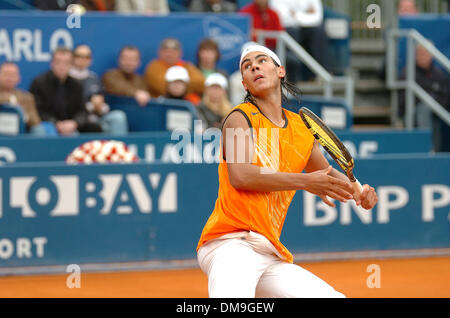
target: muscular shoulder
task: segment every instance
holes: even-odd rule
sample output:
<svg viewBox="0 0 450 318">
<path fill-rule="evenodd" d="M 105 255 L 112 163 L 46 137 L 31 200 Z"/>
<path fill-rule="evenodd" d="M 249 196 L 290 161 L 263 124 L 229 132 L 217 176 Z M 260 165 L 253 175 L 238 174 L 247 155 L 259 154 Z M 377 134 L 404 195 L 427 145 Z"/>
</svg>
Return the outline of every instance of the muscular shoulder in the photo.
<svg viewBox="0 0 450 318">
<path fill-rule="evenodd" d="M 292 118 L 294 120 L 300 120 L 301 122 L 301 118 L 299 114 L 289 110 L 285 108 L 283 108 L 283 109 L 285 113 L 288 118 Z"/>
<path fill-rule="evenodd" d="M 301 117 L 298 113 L 291 111 L 287 109 L 284 109 L 285 114 L 290 124 L 303 126 L 306 128 Z"/>
<path fill-rule="evenodd" d="M 230 128 L 248 128 L 251 126 L 248 117 L 244 111 L 238 106 L 234 108 L 233 108 L 223 122 L 223 129 Z"/>
</svg>

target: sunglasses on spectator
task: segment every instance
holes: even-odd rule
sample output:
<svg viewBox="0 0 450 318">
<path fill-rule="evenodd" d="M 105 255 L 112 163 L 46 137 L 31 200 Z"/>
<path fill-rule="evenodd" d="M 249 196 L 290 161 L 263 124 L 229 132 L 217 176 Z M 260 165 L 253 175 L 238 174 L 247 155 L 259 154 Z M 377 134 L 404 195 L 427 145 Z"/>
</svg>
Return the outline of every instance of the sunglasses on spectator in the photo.
<svg viewBox="0 0 450 318">
<path fill-rule="evenodd" d="M 91 58 L 91 55 L 76 54 L 73 55 L 78 58 L 89 59 Z"/>
</svg>

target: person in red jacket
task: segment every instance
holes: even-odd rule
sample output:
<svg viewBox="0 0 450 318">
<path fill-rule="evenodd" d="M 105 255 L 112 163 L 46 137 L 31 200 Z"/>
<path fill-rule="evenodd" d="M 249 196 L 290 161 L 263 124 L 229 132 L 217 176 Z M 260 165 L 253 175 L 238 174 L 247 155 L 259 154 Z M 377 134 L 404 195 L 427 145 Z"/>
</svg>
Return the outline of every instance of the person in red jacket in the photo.
<svg viewBox="0 0 450 318">
<path fill-rule="evenodd" d="M 254 0 L 253 2 L 241 8 L 240 13 L 251 15 L 253 21 L 252 40 L 257 42 L 258 31 L 262 30 L 269 31 L 283 31 L 284 29 L 281 23 L 277 12 L 270 8 L 268 4 L 269 0 Z M 276 48 L 276 39 L 267 38 L 265 44 L 265 46 L 273 50 Z"/>
</svg>

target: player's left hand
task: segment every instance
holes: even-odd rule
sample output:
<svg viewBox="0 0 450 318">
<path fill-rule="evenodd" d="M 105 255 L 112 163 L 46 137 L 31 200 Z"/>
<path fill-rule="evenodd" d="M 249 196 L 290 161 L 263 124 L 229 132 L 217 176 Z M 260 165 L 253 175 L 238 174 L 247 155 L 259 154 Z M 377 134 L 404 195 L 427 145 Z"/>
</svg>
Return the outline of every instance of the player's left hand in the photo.
<svg viewBox="0 0 450 318">
<path fill-rule="evenodd" d="M 357 206 L 362 206 L 364 209 L 369 210 L 373 208 L 376 204 L 378 201 L 378 197 L 375 191 L 375 189 L 367 184 L 363 184 L 363 190 L 359 198 L 356 202 Z"/>
</svg>

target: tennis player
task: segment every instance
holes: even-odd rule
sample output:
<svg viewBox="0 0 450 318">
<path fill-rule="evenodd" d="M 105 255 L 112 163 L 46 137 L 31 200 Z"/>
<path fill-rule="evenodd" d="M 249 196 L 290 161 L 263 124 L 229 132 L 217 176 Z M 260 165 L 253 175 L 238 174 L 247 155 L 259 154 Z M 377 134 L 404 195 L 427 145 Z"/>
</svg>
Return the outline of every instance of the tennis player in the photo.
<svg viewBox="0 0 450 318">
<path fill-rule="evenodd" d="M 303 123 L 299 115 L 282 108 L 283 88 L 290 94 L 299 94 L 298 90 L 286 81 L 286 71 L 275 53 L 263 46 L 254 44 L 243 49 L 240 61 L 242 83 L 247 93 L 244 103 L 236 106 L 224 120 L 222 130 L 222 152 L 218 170 L 219 178 L 219 191 L 215 207 L 204 228 L 198 244 L 197 253 L 200 266 L 207 276 L 209 297 L 229 298 L 276 297 L 346 297 L 321 279 L 299 266 L 293 263 L 293 256 L 279 240 L 288 208 L 297 190 L 305 190 L 318 196 L 327 204 L 334 207 L 333 199 L 343 202 L 353 199 L 365 209 L 373 209 L 378 199 L 374 189 L 365 184 L 360 198 L 353 198 L 353 190 L 348 178 L 330 166 L 312 135 Z"/>
</svg>

